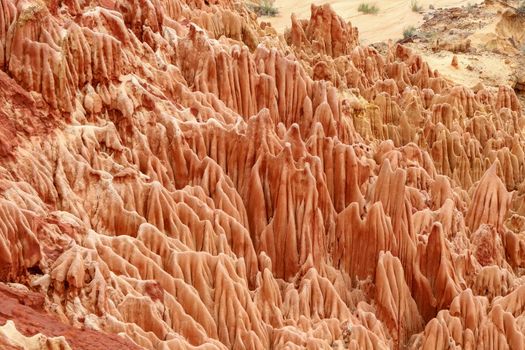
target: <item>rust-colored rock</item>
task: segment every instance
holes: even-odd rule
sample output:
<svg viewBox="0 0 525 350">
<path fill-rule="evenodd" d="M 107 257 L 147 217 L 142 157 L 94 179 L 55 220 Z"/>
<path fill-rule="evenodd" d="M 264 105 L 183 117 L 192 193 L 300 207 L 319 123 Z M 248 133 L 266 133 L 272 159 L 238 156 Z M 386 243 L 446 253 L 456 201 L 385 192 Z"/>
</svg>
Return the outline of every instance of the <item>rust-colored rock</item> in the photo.
<svg viewBox="0 0 525 350">
<path fill-rule="evenodd" d="M 382 52 L 360 43 L 357 29 L 346 23 L 327 5 L 313 6 L 309 21 L 292 17 L 290 31 L 280 37 L 243 5 L 229 1 L 78 1 L 0 0 L 0 347 L 47 349 L 369 349 L 524 348 L 525 256 L 525 147 L 523 108 L 514 90 L 502 84 L 496 88 L 479 84 L 473 89 L 456 85 L 441 76 L 416 51 L 402 45 L 391 45 Z M 517 18 L 508 12 L 498 31 L 515 30 Z"/>
</svg>

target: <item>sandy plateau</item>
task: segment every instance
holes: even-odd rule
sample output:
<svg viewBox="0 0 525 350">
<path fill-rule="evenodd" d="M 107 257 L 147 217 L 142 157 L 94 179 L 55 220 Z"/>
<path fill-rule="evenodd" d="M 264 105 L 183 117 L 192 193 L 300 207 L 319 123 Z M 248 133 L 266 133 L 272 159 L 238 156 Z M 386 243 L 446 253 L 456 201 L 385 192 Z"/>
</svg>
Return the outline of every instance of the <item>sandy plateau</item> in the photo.
<svg viewBox="0 0 525 350">
<path fill-rule="evenodd" d="M 479 83 L 483 84 L 490 88 L 496 88 L 500 85 L 508 85 L 514 88 L 523 101 L 525 89 L 525 32 L 522 27 L 525 13 L 516 13 L 517 2 L 486 1 L 481 4 L 434 11 L 425 15 L 425 20 L 411 43 L 406 44 L 418 51 L 431 67 L 456 83 L 468 86 L 476 90 Z M 451 64 L 454 60 L 458 64 Z"/>
<path fill-rule="evenodd" d="M 306 1 L 296 0 L 275 0 L 275 6 L 279 11 L 277 16 L 261 18 L 264 20 L 270 22 L 277 31 L 282 32 L 290 27 L 290 17 L 293 12 L 299 18 L 308 18 L 310 14 L 310 4 L 320 5 L 329 4 L 339 16 L 346 21 L 350 21 L 352 25 L 358 28 L 360 39 L 363 44 L 369 44 L 401 39 L 403 35 L 403 29 L 412 25 L 417 27 L 423 23 L 424 14 L 432 11 L 429 7 L 436 9 L 444 9 L 478 4 L 484 2 L 479 0 L 418 0 L 417 4 L 421 7 L 422 12 L 414 12 L 411 8 L 411 0 L 364 1 L 360 0 L 323 0 Z M 357 8 L 363 3 L 377 5 L 379 10 L 377 14 L 371 15 L 360 13 Z"/>
<path fill-rule="evenodd" d="M 482 2 L 446 1 L 421 1 L 422 13 L 412 13 L 408 1 L 382 1 L 379 15 L 356 15 L 357 1 L 309 4 L 296 1 L 278 2 L 279 18 L 259 18 L 244 3 L 226 0 L 0 0 L 0 350 L 142 349 L 155 350 L 372 349 L 525 349 L 525 71 L 525 9 L 517 1 L 487 0 Z M 412 36 L 400 37 L 406 25 L 417 26 Z"/>
</svg>

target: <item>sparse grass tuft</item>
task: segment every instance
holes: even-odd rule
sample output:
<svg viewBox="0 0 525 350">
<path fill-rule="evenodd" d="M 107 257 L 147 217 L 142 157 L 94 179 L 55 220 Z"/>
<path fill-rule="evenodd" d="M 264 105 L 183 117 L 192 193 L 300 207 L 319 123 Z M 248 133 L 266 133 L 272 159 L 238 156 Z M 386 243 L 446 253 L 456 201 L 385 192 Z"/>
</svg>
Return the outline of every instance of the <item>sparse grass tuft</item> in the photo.
<svg viewBox="0 0 525 350">
<path fill-rule="evenodd" d="M 411 10 L 418 13 L 423 12 L 423 7 L 419 5 L 418 1 L 416 0 L 412 0 L 411 3 Z"/>
<path fill-rule="evenodd" d="M 358 8 L 358 11 L 363 13 L 366 14 L 376 14 L 379 12 L 379 8 L 374 4 L 361 3 Z"/>
<path fill-rule="evenodd" d="M 416 32 L 416 28 L 413 26 L 407 26 L 409 27 L 405 27 L 403 31 L 403 38 L 406 39 L 410 38 L 414 36 L 415 36 Z"/>
<path fill-rule="evenodd" d="M 252 3 L 247 5 L 249 6 L 248 7 L 258 15 L 261 16 L 268 16 L 272 17 L 277 15 L 279 11 L 278 10 L 274 5 L 275 0 L 256 0 Z"/>
<path fill-rule="evenodd" d="M 525 15 L 525 0 L 523 0 L 519 5 L 517 9 L 518 14 Z"/>
</svg>

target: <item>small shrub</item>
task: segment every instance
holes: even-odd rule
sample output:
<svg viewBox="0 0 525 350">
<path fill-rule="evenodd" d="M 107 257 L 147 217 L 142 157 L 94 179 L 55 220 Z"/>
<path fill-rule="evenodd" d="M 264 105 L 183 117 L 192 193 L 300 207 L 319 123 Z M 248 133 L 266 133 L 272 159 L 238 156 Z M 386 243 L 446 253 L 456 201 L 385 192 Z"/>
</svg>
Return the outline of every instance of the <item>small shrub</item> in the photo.
<svg viewBox="0 0 525 350">
<path fill-rule="evenodd" d="M 519 5 L 517 9 L 518 14 L 525 15 L 525 0 L 523 1 L 519 4 Z"/>
<path fill-rule="evenodd" d="M 272 17 L 277 15 L 278 14 L 278 10 L 274 5 L 275 0 L 256 0 L 254 3 L 248 4 L 248 7 L 258 15 L 261 16 L 268 16 Z"/>
<path fill-rule="evenodd" d="M 358 8 L 358 11 L 363 13 L 366 14 L 376 14 L 379 12 L 379 8 L 374 4 L 361 3 Z"/>
<path fill-rule="evenodd" d="M 420 6 L 417 0 L 412 0 L 411 3 L 411 8 L 413 12 L 418 12 L 418 13 L 423 11 L 423 10 L 422 6 Z"/>
<path fill-rule="evenodd" d="M 406 39 L 410 38 L 414 36 L 415 36 L 416 32 L 416 28 L 413 26 L 408 26 L 410 27 L 405 27 L 403 31 L 403 38 Z"/>
</svg>

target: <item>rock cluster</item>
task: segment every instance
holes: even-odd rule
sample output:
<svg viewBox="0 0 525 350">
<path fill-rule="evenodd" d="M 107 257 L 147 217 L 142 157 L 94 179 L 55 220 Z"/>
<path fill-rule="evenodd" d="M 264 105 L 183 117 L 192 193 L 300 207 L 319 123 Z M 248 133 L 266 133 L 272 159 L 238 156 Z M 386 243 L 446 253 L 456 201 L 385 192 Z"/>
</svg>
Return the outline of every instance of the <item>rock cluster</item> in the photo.
<svg viewBox="0 0 525 350">
<path fill-rule="evenodd" d="M 229 0 L 87 0 L 0 0 L 0 277 L 40 300 L 33 307 L 52 321 L 39 324 L 1 307 L 0 346 L 52 349 L 86 348 L 207 349 L 475 349 L 522 349 L 525 343 L 525 168 L 522 108 L 512 88 L 501 86 L 496 92 L 482 87 L 475 91 L 446 81 L 413 51 L 401 45 L 391 46 L 385 56 L 359 42 L 357 29 L 344 22 L 327 6 L 313 6 L 310 21 L 293 18 L 290 32 L 277 37 L 244 7 Z M 78 342 L 81 330 L 100 340 L 100 344 Z M 69 329 L 61 339 L 57 324 Z"/>
</svg>

